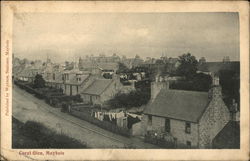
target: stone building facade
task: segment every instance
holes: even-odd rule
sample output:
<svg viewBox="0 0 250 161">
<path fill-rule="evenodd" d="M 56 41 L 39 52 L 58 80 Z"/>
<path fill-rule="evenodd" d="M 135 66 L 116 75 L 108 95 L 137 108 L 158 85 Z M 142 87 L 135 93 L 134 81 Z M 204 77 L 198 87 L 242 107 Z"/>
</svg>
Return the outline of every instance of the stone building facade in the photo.
<svg viewBox="0 0 250 161">
<path fill-rule="evenodd" d="M 213 139 L 224 127 L 230 119 L 230 113 L 228 109 L 224 103 L 222 99 L 221 88 L 219 84 L 219 80 L 217 77 L 213 79 L 213 84 L 209 92 L 199 92 L 191 91 L 173 90 L 168 88 L 168 82 L 153 82 L 151 87 L 156 89 L 151 90 L 153 98 L 150 103 L 145 109 L 142 121 L 144 131 L 144 135 L 149 131 L 155 131 L 158 133 L 166 133 L 173 138 L 176 148 L 211 148 Z M 158 85 L 161 83 L 166 85 Z"/>
<path fill-rule="evenodd" d="M 219 133 L 228 122 L 230 119 L 230 113 L 227 107 L 222 99 L 221 88 L 219 85 L 215 85 L 210 89 L 209 94 L 210 100 L 209 104 L 204 113 L 199 121 L 199 148 L 211 148 L 213 138 Z"/>
<path fill-rule="evenodd" d="M 197 148 L 199 145 L 198 134 L 198 130 L 199 126 L 197 123 L 180 120 L 174 119 L 170 119 L 169 118 L 170 125 L 170 129 L 169 133 L 176 143 L 176 148 L 186 148 L 187 146 L 187 142 L 189 142 L 191 143 L 191 147 L 189 148 Z M 168 119 L 168 118 L 163 117 L 146 115 L 144 113 L 142 123 L 143 124 L 144 134 L 146 134 L 146 132 L 151 130 L 156 131 L 160 132 L 158 133 L 165 132 L 166 132 L 166 119 Z M 186 123 L 190 123 L 190 127 L 191 127 L 190 133 L 186 132 Z M 153 120 L 151 124 L 149 120 Z M 148 118 L 151 117 L 150 119 Z"/>
<path fill-rule="evenodd" d="M 96 79 L 82 92 L 81 91 L 81 96 L 83 99 L 85 103 L 87 103 L 97 105 L 102 105 L 106 103 L 106 101 L 107 101 L 112 98 L 119 92 L 120 92 L 123 86 L 120 82 L 120 81 L 112 79 Z"/>
</svg>

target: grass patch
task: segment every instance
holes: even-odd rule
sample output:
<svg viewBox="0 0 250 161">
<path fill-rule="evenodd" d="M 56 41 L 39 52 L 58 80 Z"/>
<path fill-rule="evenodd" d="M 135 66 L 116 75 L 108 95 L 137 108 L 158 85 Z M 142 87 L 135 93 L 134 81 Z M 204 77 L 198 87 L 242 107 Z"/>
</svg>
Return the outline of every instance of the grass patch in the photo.
<svg viewBox="0 0 250 161">
<path fill-rule="evenodd" d="M 58 149 L 83 149 L 87 148 L 86 144 L 83 144 L 78 141 L 63 134 L 58 134 L 45 127 L 43 124 L 37 122 L 29 121 L 24 124 L 14 118 L 12 118 L 12 133 L 13 131 L 12 138 L 12 148 L 17 149 L 27 149 L 25 148 L 32 149 L 51 149 L 49 148 Z"/>
</svg>

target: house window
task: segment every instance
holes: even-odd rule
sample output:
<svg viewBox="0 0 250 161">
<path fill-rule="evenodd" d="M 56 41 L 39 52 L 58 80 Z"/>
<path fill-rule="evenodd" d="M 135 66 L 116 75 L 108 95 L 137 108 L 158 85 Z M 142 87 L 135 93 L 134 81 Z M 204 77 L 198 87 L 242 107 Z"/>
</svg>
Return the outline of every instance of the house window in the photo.
<svg viewBox="0 0 250 161">
<path fill-rule="evenodd" d="M 186 142 L 187 148 L 191 148 L 191 142 L 189 141 Z"/>
<path fill-rule="evenodd" d="M 152 115 L 148 115 L 148 124 L 151 125 L 152 125 Z"/>
<path fill-rule="evenodd" d="M 53 73 L 53 80 L 55 80 L 55 73 Z"/>
<path fill-rule="evenodd" d="M 191 123 L 187 122 L 185 124 L 185 132 L 189 134 L 191 133 Z"/>
<path fill-rule="evenodd" d="M 174 138 L 174 147 L 177 148 L 177 138 Z"/>
<path fill-rule="evenodd" d="M 64 75 L 62 75 L 62 80 L 64 80 Z"/>
<path fill-rule="evenodd" d="M 165 119 L 165 130 L 166 132 L 170 132 L 170 119 Z"/>
</svg>

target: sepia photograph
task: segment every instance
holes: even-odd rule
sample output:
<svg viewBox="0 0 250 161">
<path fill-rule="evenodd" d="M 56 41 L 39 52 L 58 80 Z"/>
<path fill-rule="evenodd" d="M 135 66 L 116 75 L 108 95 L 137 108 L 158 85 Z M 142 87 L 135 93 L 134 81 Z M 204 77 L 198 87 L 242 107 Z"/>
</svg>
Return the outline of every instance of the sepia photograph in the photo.
<svg viewBox="0 0 250 161">
<path fill-rule="evenodd" d="M 13 40 L 13 95 L 12 148 L 139 148 L 146 149 L 171 148 L 201 148 L 240 149 L 240 143 L 240 92 L 239 29 L 239 18 L 238 13 L 226 13 L 93 13 L 75 14 L 19 13 L 14 15 Z"/>
<path fill-rule="evenodd" d="M 203 11 L 169 12 L 151 9 L 136 12 L 133 7 L 119 11 L 117 5 L 110 7 L 89 3 L 86 11 L 82 12 L 70 10 L 65 5 L 65 11 L 48 9 L 44 12 L 36 11 L 26 12 L 26 8 L 11 6 L 12 14 L 11 19 L 11 39 L 4 39 L 2 62 L 3 58 L 7 64 L 2 64 L 4 76 L 0 81 L 5 85 L 0 87 L 5 93 L 0 95 L 4 100 L 1 106 L 1 113 L 10 119 L 8 136 L 10 149 L 16 151 L 15 155 L 29 159 L 53 157 L 58 160 L 67 155 L 73 155 L 73 149 L 88 156 L 87 150 L 105 150 L 111 155 L 108 159 L 113 159 L 127 150 L 145 150 L 139 153 L 151 153 L 147 150 L 156 150 L 177 157 L 178 150 L 216 150 L 218 155 L 222 150 L 242 150 L 244 140 L 248 136 L 248 116 L 243 115 L 248 111 L 249 105 L 242 96 L 248 96 L 249 73 L 247 73 L 248 54 L 242 54 L 243 48 L 242 33 L 241 12 L 227 10 L 219 11 Z M 90 151 L 89 158 L 93 158 L 94 151 Z M 168 150 L 175 150 L 176 154 L 170 154 Z M 94 9 L 88 12 L 88 7 Z M 150 154 L 150 160 L 155 158 Z M 107 12 L 102 8 L 109 8 Z M 154 3 L 155 8 L 160 7 Z M 76 158 L 66 158 L 71 160 Z"/>
</svg>

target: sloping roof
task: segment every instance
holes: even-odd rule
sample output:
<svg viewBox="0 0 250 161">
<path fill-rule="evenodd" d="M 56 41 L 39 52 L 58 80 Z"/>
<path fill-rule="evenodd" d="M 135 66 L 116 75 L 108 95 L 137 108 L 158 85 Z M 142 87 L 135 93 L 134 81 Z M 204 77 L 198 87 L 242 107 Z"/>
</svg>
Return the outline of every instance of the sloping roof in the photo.
<svg viewBox="0 0 250 161">
<path fill-rule="evenodd" d="M 109 63 L 97 63 L 97 66 L 102 69 L 105 70 L 117 70 L 118 68 L 118 63 L 113 63 L 107 62 Z"/>
<path fill-rule="evenodd" d="M 236 71 L 236 72 L 240 70 L 240 62 L 238 61 L 235 61 L 231 62 L 206 62 L 198 65 L 198 71 L 207 72 L 212 72 L 216 74 L 221 70 L 229 70 Z"/>
<path fill-rule="evenodd" d="M 87 69 L 100 68 L 104 70 L 117 70 L 118 68 L 118 63 L 106 62 L 94 62 L 90 61 L 92 62 L 87 61 L 83 61 L 81 67 L 81 69 Z"/>
<path fill-rule="evenodd" d="M 222 149 L 239 149 L 240 147 L 240 126 L 239 122 L 233 121 L 229 121 L 225 126 L 216 136 L 213 140 L 213 148 Z"/>
<path fill-rule="evenodd" d="M 84 81 L 90 76 L 88 75 L 82 75 L 79 77 L 78 78 L 81 78 L 81 81 L 77 81 L 77 78 L 76 76 L 69 80 L 69 83 L 65 83 L 67 84 L 71 84 L 78 85 L 82 83 Z"/>
<path fill-rule="evenodd" d="M 19 74 L 19 76 L 26 77 L 34 77 L 36 74 L 41 72 L 43 70 L 39 69 L 34 69 L 30 67 L 26 67 L 26 68 L 22 70 Z"/>
<path fill-rule="evenodd" d="M 166 89 L 162 89 L 157 96 L 154 101 L 145 108 L 144 113 L 158 116 L 176 119 L 193 122 L 198 122 L 198 120 L 205 110 L 207 106 L 208 102 L 208 93 L 206 92 L 187 91 L 179 90 Z"/>
<path fill-rule="evenodd" d="M 23 65 L 19 65 L 17 66 L 13 66 L 13 67 L 12 71 L 13 75 L 17 75 L 21 73 L 25 68 L 25 66 Z"/>
<path fill-rule="evenodd" d="M 82 93 L 86 94 L 95 95 L 99 95 L 103 93 L 107 87 L 111 84 L 113 80 L 109 79 L 96 79 L 89 87 L 85 89 Z"/>
</svg>

